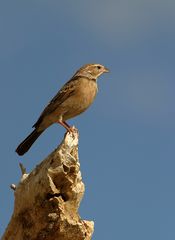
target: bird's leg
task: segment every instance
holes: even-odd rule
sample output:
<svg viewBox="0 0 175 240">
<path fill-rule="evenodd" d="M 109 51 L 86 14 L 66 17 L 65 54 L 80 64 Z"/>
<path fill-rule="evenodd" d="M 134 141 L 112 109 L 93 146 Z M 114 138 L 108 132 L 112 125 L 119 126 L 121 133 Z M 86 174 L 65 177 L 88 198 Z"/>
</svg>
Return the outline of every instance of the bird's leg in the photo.
<svg viewBox="0 0 175 240">
<path fill-rule="evenodd" d="M 63 121 L 64 124 L 69 128 L 69 132 L 76 133 L 74 132 L 78 133 L 78 131 L 74 126 L 70 126 L 66 123 L 68 122 Z"/>
<path fill-rule="evenodd" d="M 59 119 L 58 123 L 62 125 L 67 131 L 71 133 L 72 132 L 73 132 L 72 128 L 64 121 L 60 121 Z"/>
<path fill-rule="evenodd" d="M 71 126 L 65 121 L 62 122 L 69 128 L 71 128 Z"/>
</svg>

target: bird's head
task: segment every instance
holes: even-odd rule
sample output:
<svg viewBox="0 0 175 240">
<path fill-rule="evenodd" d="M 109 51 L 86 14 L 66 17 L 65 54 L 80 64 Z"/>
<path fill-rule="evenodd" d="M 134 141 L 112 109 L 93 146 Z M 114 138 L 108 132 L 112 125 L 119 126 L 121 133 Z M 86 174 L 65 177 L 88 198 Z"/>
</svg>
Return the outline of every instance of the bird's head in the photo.
<svg viewBox="0 0 175 240">
<path fill-rule="evenodd" d="M 84 76 L 92 79 L 96 79 L 101 75 L 104 73 L 110 72 L 109 71 L 109 69 L 100 64 L 87 64 L 83 66 L 75 73 L 74 77 L 75 76 Z"/>
</svg>

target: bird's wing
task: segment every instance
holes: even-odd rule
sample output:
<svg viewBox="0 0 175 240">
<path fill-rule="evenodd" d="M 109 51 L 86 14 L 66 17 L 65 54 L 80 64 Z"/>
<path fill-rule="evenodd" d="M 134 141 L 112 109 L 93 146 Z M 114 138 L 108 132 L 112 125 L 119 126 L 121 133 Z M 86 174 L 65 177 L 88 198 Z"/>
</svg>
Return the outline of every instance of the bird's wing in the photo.
<svg viewBox="0 0 175 240">
<path fill-rule="evenodd" d="M 71 96 L 74 95 L 76 86 L 77 84 L 77 77 L 74 77 L 65 84 L 58 92 L 55 96 L 48 104 L 45 108 L 43 112 L 41 114 L 39 118 L 35 124 L 32 126 L 35 127 L 39 126 L 41 122 L 45 116 L 50 114 L 51 113 L 57 108 L 67 99 Z"/>
</svg>

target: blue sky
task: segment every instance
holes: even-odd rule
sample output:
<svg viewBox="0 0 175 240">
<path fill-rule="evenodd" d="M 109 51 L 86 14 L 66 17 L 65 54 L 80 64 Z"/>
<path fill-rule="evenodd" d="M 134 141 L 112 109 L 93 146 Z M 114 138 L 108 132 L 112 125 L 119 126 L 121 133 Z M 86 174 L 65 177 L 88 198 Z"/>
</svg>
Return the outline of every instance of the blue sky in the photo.
<svg viewBox="0 0 175 240">
<path fill-rule="evenodd" d="M 175 84 L 175 27 L 175 1 L 166 0 L 147 0 L 120 1 L 116 0 L 84 1 L 32 0 L 28 1 L 0 0 L 0 7 L 0 77 L 1 81 L 0 96 L 1 122 L 0 126 L 1 140 L 1 161 L 0 180 L 1 184 L 0 207 L 0 236 L 4 232 L 13 211 L 13 193 L 8 186 L 12 183 L 17 183 L 21 177 L 18 162 L 22 162 L 29 172 L 58 145 L 63 137 L 65 130 L 60 126 L 54 125 L 47 130 L 24 157 L 18 157 L 15 152 L 15 148 L 24 137 L 32 131 L 32 126 L 49 100 L 55 95 L 58 90 L 72 75 L 82 64 L 94 62 L 103 64 L 110 69 L 110 73 L 102 76 L 99 80 L 99 93 L 92 107 L 84 114 L 69 121 L 79 129 L 80 135 L 79 151 L 82 175 L 86 186 L 86 192 L 80 208 L 80 214 L 83 219 L 95 220 L 95 231 L 92 239 L 148 240 L 175 240 L 175 187 L 174 161 L 175 151 L 175 96 L 174 92 Z"/>
</svg>

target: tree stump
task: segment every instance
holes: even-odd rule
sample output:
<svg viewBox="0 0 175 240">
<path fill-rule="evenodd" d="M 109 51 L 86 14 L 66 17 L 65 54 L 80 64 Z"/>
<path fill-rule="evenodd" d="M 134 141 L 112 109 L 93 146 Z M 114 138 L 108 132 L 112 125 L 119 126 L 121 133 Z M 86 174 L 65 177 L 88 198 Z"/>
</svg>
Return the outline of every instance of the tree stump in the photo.
<svg viewBox="0 0 175 240">
<path fill-rule="evenodd" d="M 25 169 L 22 167 L 22 177 L 19 183 L 16 187 L 13 186 L 15 198 L 14 211 L 10 221 L 4 234 L 1 240 L 44 240 L 42 239 L 51 240 L 90 240 L 92 236 L 94 227 L 94 223 L 91 221 L 82 220 L 78 213 L 78 209 L 85 190 L 85 187 L 81 177 L 80 166 L 78 155 L 78 132 L 76 131 L 73 133 L 66 133 L 62 143 L 44 160 L 29 174 L 25 173 Z"/>
</svg>

